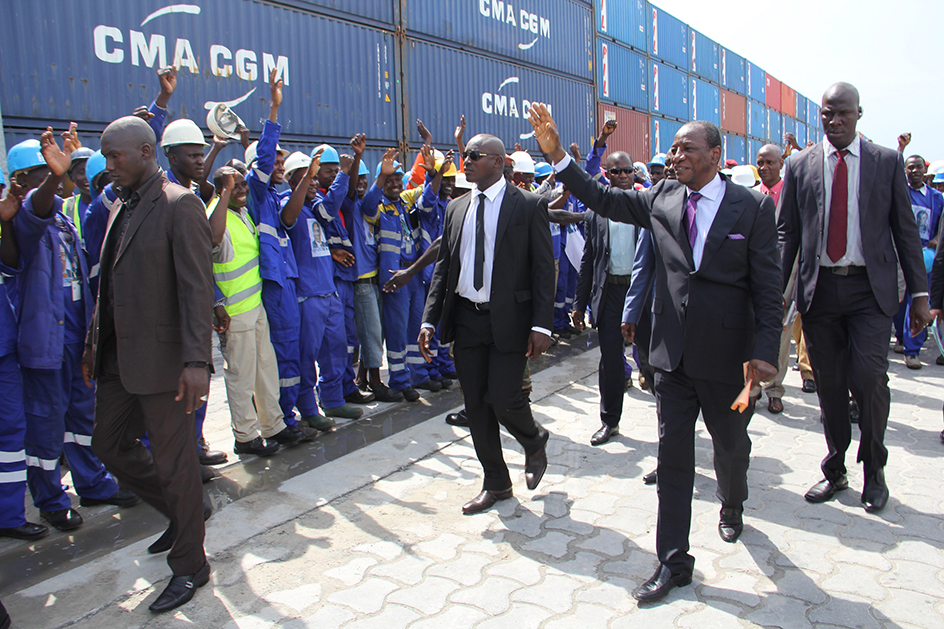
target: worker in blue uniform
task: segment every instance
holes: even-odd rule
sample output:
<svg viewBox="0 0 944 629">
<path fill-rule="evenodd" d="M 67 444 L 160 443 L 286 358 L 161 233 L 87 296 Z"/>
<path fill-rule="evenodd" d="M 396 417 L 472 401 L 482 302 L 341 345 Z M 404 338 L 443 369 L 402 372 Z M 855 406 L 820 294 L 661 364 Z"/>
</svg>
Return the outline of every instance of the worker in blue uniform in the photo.
<svg viewBox="0 0 944 629">
<path fill-rule="evenodd" d="M 93 199 L 88 181 L 85 174 L 85 169 L 87 161 L 94 153 L 90 148 L 82 147 L 72 151 L 70 158 L 70 166 L 67 175 L 74 184 L 74 193 L 64 203 L 63 213 L 71 220 L 77 231 L 81 245 L 85 249 L 84 231 L 86 211 Z"/>
<path fill-rule="evenodd" d="M 25 442 L 28 484 L 41 517 L 59 530 L 71 530 L 81 525 L 83 519 L 73 508 L 62 486 L 59 459 L 64 451 L 70 464 L 72 480 L 82 506 L 105 504 L 131 506 L 140 500 L 132 492 L 120 489 L 90 448 L 95 394 L 83 382 L 81 366 L 88 323 L 91 319 L 94 302 L 89 287 L 86 260 L 75 228 L 62 211 L 63 202 L 55 193 L 70 163 L 69 157 L 60 150 L 48 128 L 39 142 L 30 139 L 13 147 L 8 156 L 8 166 L 27 195 L 13 223 L 23 262 L 23 273 L 14 280 L 19 327 L 18 354 L 22 371 L 27 425 Z"/>
<path fill-rule="evenodd" d="M 27 521 L 25 517 L 25 497 L 27 473 L 24 446 L 26 427 L 26 419 L 24 411 L 22 381 L 17 355 L 17 325 L 13 306 L 9 298 L 5 277 L 9 278 L 18 273 L 22 264 L 12 221 L 20 206 L 20 199 L 8 192 L 0 200 L 0 388 L 3 392 L 3 402 L 0 406 L 0 536 L 28 540 L 38 539 L 48 534 L 48 527 Z M 0 192 L 6 187 L 3 175 L 0 170 Z"/>
<path fill-rule="evenodd" d="M 85 167 L 85 173 L 90 189 L 92 200 L 86 211 L 83 232 L 89 270 L 89 281 L 92 294 L 96 296 L 98 292 L 99 270 L 99 262 L 104 238 L 107 228 L 108 218 L 118 199 L 117 195 L 111 184 L 111 177 L 106 168 L 106 160 L 100 151 L 96 151 L 87 159 Z"/>
</svg>

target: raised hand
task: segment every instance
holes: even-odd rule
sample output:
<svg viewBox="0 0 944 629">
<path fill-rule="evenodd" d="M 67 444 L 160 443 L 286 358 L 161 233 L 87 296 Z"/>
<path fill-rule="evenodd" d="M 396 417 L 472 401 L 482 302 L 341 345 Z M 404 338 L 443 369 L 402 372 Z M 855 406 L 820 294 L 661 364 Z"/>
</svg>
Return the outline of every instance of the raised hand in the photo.
<svg viewBox="0 0 944 629">
<path fill-rule="evenodd" d="M 424 144 L 420 149 L 420 151 L 423 161 L 422 165 L 431 176 L 434 176 L 436 172 L 435 163 L 435 156 L 432 148 L 430 145 Z"/>
<path fill-rule="evenodd" d="M 440 169 L 440 172 L 445 173 L 453 163 L 455 152 L 452 148 L 445 154 L 443 162 Z"/>
<path fill-rule="evenodd" d="M 387 150 L 382 158 L 381 169 L 381 175 L 388 177 L 394 173 L 396 169 L 395 163 L 398 152 L 398 148 L 394 147 Z"/>
<path fill-rule="evenodd" d="M 63 149 L 67 154 L 71 154 L 76 149 L 81 148 L 82 144 L 77 135 L 77 123 L 71 121 L 69 130 L 62 133 L 61 136 L 63 140 Z"/>
<path fill-rule="evenodd" d="M 311 156 L 311 162 L 308 169 L 307 176 L 308 179 L 313 179 L 317 174 L 320 168 L 320 162 L 322 154 L 324 149 L 320 148 Z"/>
<path fill-rule="evenodd" d="M 424 124 L 421 119 L 417 119 L 416 124 L 417 130 L 419 134 L 425 145 L 432 145 L 432 138 L 431 134 L 428 130 Z"/>
<path fill-rule="evenodd" d="M 351 164 L 353 164 L 354 159 L 351 155 L 345 154 L 341 154 L 339 157 L 339 167 L 340 171 L 351 176 L 355 174 L 350 172 Z"/>
<path fill-rule="evenodd" d="M 13 220 L 13 219 L 21 207 L 21 199 L 11 192 L 12 191 L 6 190 L 0 200 L 0 221 L 7 222 Z"/>
<path fill-rule="evenodd" d="M 898 139 L 898 143 L 899 151 L 903 151 L 910 143 L 913 135 L 909 132 L 899 134 Z"/>
<path fill-rule="evenodd" d="M 132 115 L 140 118 L 146 122 L 149 122 L 154 116 L 154 114 L 150 112 L 147 106 L 141 105 L 135 109 L 132 113 Z"/>
<path fill-rule="evenodd" d="M 556 163 L 563 159 L 566 155 L 561 144 L 557 126 L 546 106 L 540 103 L 533 103 L 528 114 L 528 119 L 535 131 L 535 138 L 538 142 L 541 151 Z"/>
<path fill-rule="evenodd" d="M 63 152 L 60 148 L 53 135 L 53 131 L 51 127 L 47 127 L 47 130 L 40 136 L 41 151 L 51 172 L 58 177 L 63 176 L 68 170 L 71 164 L 70 155 Z"/>
<path fill-rule="evenodd" d="M 571 153 L 573 157 L 577 162 L 581 162 L 581 156 L 579 144 L 577 142 L 573 142 L 569 147 Z M 553 177 L 553 172 L 552 175 Z"/>
<path fill-rule="evenodd" d="M 366 148 L 366 135 L 362 133 L 358 133 L 350 141 L 350 145 L 356 156 L 358 157 L 362 156 Z"/>
<path fill-rule="evenodd" d="M 177 69 L 173 66 L 165 66 L 157 70 L 160 84 L 160 92 L 158 96 L 155 100 L 156 105 L 162 109 L 166 109 L 168 102 L 176 88 L 177 84 Z"/>
<path fill-rule="evenodd" d="M 283 97 L 282 91 L 284 83 L 282 79 L 277 79 L 277 68 L 272 68 L 269 75 L 269 82 L 272 106 L 277 107 L 281 105 Z"/>
<path fill-rule="evenodd" d="M 602 143 L 606 143 L 606 139 L 616 131 L 618 122 L 614 119 L 615 120 L 609 120 L 605 122 L 601 131 L 599 137 Z"/>
<path fill-rule="evenodd" d="M 235 184 L 235 176 L 238 172 L 230 166 L 223 166 L 221 170 L 222 179 L 221 192 L 226 192 L 230 193 L 233 191 Z"/>
<path fill-rule="evenodd" d="M 461 143 L 463 138 L 466 126 L 466 120 L 464 114 L 460 118 L 460 123 L 455 129 L 454 136 L 457 142 L 457 143 Z"/>
</svg>

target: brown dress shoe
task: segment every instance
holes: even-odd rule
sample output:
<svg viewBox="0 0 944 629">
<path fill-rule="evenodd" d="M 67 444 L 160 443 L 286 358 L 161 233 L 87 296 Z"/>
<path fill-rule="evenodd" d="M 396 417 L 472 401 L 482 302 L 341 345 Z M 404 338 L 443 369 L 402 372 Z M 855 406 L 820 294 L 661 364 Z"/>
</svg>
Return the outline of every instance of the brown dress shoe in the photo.
<svg viewBox="0 0 944 629">
<path fill-rule="evenodd" d="M 547 466 L 547 461 L 546 448 L 542 447 L 539 451 L 525 456 L 525 463 L 526 483 L 529 490 L 536 489 L 546 470 Z"/>
<path fill-rule="evenodd" d="M 484 490 L 471 501 L 462 506 L 463 515 L 470 515 L 482 512 L 492 507 L 497 501 L 509 499 L 513 496 L 512 488 L 502 491 L 494 491 Z"/>
</svg>

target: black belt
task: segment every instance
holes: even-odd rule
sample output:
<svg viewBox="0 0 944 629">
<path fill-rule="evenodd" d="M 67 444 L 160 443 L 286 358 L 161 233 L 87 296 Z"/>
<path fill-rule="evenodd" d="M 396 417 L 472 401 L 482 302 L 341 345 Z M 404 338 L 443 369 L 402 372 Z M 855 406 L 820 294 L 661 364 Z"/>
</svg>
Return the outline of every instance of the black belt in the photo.
<svg viewBox="0 0 944 629">
<path fill-rule="evenodd" d="M 606 282 L 610 284 L 621 285 L 630 285 L 632 277 L 631 275 L 613 275 L 607 274 Z"/>
<path fill-rule="evenodd" d="M 355 284 L 379 284 L 379 279 L 378 275 L 374 275 L 367 278 L 360 278 L 355 281 Z"/>
<path fill-rule="evenodd" d="M 490 310 L 490 306 L 489 302 L 474 302 L 460 296 L 459 300 L 461 304 L 470 309 L 472 309 L 478 312 L 487 312 Z"/>
<path fill-rule="evenodd" d="M 830 273 L 841 276 L 864 274 L 868 271 L 865 266 L 855 265 L 849 265 L 847 266 L 831 266 L 825 267 Z"/>
</svg>

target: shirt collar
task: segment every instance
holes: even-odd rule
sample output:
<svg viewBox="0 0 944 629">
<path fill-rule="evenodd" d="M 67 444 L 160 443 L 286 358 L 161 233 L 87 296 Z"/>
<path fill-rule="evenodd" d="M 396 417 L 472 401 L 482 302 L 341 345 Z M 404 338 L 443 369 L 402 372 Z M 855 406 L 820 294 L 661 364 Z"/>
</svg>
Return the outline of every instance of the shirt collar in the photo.
<svg viewBox="0 0 944 629">
<path fill-rule="evenodd" d="M 857 133 L 854 139 L 845 149 L 849 151 L 850 154 L 858 158 L 860 156 L 861 150 L 860 136 Z M 838 152 L 837 148 L 829 142 L 828 138 L 824 138 L 824 148 L 827 158 Z"/>
<path fill-rule="evenodd" d="M 142 192 L 147 190 L 157 179 L 163 175 L 163 169 L 158 168 L 157 172 L 144 182 L 140 186 L 134 190 L 118 187 L 114 189 L 116 193 L 123 202 L 126 207 L 133 209 L 137 205 L 140 200 Z"/>
<path fill-rule="evenodd" d="M 695 191 L 685 186 L 689 195 L 696 192 L 700 194 L 704 198 L 713 201 L 720 199 L 724 191 L 724 182 L 720 175 L 716 173 L 714 178 L 699 191 Z"/>
<path fill-rule="evenodd" d="M 494 202 L 497 196 L 506 189 L 507 182 L 504 176 L 501 176 L 498 181 L 482 192 L 475 183 L 473 184 L 472 195 L 475 197 L 484 192 L 484 193 L 489 201 Z"/>
<path fill-rule="evenodd" d="M 928 186 L 924 184 L 922 184 L 921 188 L 918 189 L 910 188 L 923 196 L 927 196 L 927 190 Z"/>
<path fill-rule="evenodd" d="M 773 186 L 769 188 L 764 184 L 762 182 L 760 188 L 762 193 L 770 195 L 771 194 L 777 194 L 783 185 L 783 179 L 781 178 L 778 183 Z"/>
</svg>

